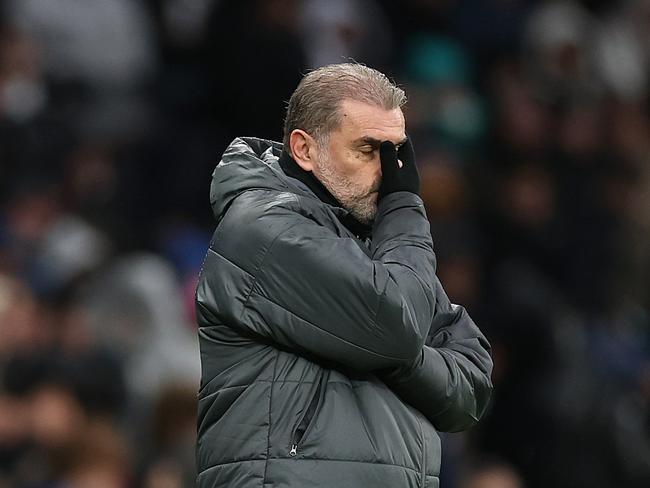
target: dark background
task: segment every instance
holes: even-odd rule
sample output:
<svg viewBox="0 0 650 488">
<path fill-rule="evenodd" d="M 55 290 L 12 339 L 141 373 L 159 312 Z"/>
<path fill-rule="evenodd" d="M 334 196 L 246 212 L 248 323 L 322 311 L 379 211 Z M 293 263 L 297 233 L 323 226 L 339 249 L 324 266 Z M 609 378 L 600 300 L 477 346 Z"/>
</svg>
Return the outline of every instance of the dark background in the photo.
<svg viewBox="0 0 650 488">
<path fill-rule="evenodd" d="M 444 435 L 442 488 L 650 487 L 650 103 L 650 1 L 404 0 L 0 0 L 0 487 L 164 487 L 193 486 L 196 394 L 199 368 L 193 312 L 194 285 L 213 226 L 208 196 L 211 171 L 234 136 L 251 135 L 280 140 L 286 101 L 308 68 L 352 59 L 385 71 L 408 91 L 407 128 L 414 140 L 439 262 L 439 275 L 452 300 L 465 305 L 494 345 L 494 395 L 490 411 L 479 426 L 463 434 Z"/>
</svg>

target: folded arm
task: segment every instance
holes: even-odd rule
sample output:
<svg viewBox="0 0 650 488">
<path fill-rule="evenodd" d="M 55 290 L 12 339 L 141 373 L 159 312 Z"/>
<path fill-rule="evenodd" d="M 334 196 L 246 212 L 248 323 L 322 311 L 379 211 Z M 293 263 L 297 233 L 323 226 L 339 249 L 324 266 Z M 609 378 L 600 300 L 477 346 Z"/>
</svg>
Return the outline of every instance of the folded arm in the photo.
<svg viewBox="0 0 650 488">
<path fill-rule="evenodd" d="M 486 410 L 492 391 L 491 375 L 493 363 L 490 354 L 490 345 L 463 307 L 450 303 L 438 279 L 436 277 L 436 294 L 438 299 L 429 337 L 422 351 L 410 366 L 393 368 L 379 374 L 380 378 L 407 403 L 423 413 L 439 431 L 455 432 L 469 428 L 479 420 Z"/>
</svg>

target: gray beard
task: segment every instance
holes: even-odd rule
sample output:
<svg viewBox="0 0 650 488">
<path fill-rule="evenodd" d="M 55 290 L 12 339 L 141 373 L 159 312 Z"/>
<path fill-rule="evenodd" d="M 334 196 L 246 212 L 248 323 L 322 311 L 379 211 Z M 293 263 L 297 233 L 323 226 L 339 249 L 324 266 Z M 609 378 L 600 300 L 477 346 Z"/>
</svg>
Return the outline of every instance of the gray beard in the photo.
<svg viewBox="0 0 650 488">
<path fill-rule="evenodd" d="M 370 193 L 377 188 L 368 189 L 362 187 L 357 183 L 348 178 L 341 177 L 333 171 L 327 162 L 319 161 L 318 167 L 313 171 L 315 176 L 354 218 L 360 222 L 367 225 L 372 224 L 376 215 L 377 209 L 375 196 Z"/>
</svg>

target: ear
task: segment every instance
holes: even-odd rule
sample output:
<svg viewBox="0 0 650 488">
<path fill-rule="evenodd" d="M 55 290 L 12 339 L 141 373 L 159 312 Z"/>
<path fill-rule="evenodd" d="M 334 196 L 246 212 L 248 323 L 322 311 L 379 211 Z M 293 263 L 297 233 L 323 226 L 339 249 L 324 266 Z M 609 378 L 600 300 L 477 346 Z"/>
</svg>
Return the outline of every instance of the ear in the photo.
<svg viewBox="0 0 650 488">
<path fill-rule="evenodd" d="M 292 156 L 298 165 L 305 171 L 312 171 L 315 166 L 316 159 L 318 155 L 318 149 L 315 139 L 306 132 L 300 129 L 295 129 L 291 132 L 289 142 Z"/>
</svg>

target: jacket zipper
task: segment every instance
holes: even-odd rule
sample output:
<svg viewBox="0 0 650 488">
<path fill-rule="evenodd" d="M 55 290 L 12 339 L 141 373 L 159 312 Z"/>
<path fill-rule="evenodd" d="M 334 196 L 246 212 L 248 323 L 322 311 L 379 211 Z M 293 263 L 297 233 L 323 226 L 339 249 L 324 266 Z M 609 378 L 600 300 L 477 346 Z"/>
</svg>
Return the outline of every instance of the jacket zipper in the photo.
<svg viewBox="0 0 650 488">
<path fill-rule="evenodd" d="M 300 421 L 294 429 L 291 436 L 291 448 L 289 454 L 292 457 L 296 456 L 299 443 L 300 443 L 311 424 L 319 402 L 323 385 L 323 377 L 321 377 L 317 389 Z"/>
</svg>

